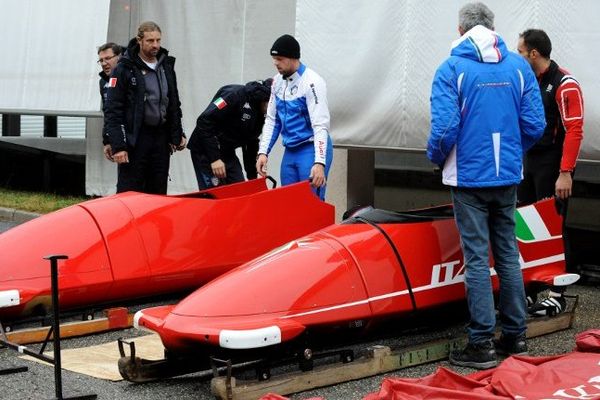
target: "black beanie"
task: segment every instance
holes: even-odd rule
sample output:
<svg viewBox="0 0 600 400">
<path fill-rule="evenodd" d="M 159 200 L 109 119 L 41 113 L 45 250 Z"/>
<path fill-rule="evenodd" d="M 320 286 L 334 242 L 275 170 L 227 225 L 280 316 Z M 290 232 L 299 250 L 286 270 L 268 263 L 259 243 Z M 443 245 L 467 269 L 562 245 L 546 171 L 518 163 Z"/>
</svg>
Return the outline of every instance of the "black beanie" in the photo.
<svg viewBox="0 0 600 400">
<path fill-rule="evenodd" d="M 297 40 L 291 35 L 285 34 L 277 39 L 274 43 L 270 51 L 271 56 L 279 56 L 291 58 L 296 59 L 300 59 L 300 46 Z"/>
<path fill-rule="evenodd" d="M 251 101 L 256 102 L 268 102 L 270 97 L 271 91 L 271 87 L 273 80 L 272 78 L 269 78 L 265 80 L 258 80 L 249 82 L 245 85 L 247 93 Z"/>
</svg>

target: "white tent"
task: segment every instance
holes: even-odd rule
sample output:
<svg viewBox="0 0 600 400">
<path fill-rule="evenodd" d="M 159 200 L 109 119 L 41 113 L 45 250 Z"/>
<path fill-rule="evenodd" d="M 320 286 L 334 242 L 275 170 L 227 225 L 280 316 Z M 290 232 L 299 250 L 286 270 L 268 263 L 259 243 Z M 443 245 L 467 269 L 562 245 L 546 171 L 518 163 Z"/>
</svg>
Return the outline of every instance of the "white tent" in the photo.
<svg viewBox="0 0 600 400">
<path fill-rule="evenodd" d="M 0 111 L 73 115 L 100 116 L 100 103 L 97 84 L 96 46 L 108 40 L 126 44 L 142 20 L 154 20 L 163 29 L 163 44 L 175 57 L 186 132 L 191 134 L 197 117 L 220 86 L 275 75 L 268 51 L 275 38 L 285 33 L 295 34 L 300 41 L 303 61 L 323 76 L 327 82 L 334 146 L 339 147 L 423 151 L 429 128 L 429 97 L 431 81 L 436 68 L 449 54 L 450 43 L 457 38 L 458 10 L 466 1 L 452 0 L 286 0 L 181 0 L 177 1 L 157 0 L 57 0 L 50 2 L 39 0 L 0 0 L 0 22 L 9 41 L 9 50 L 0 68 Z M 600 62 L 600 53 L 592 50 L 600 38 L 596 20 L 600 12 L 600 2 L 596 0 L 517 0 L 491 1 L 487 4 L 496 13 L 496 29 L 511 49 L 515 49 L 519 32 L 532 27 L 545 29 L 553 41 L 553 58 L 572 72 L 582 85 L 586 107 L 585 138 L 580 158 L 600 161 L 600 80 L 596 79 L 596 67 Z M 102 120 L 91 117 L 88 121 L 86 187 L 88 194 L 114 193 L 116 166 L 102 158 L 100 133 Z M 173 156 L 169 192 L 191 191 L 196 188 L 194 173 L 187 150 Z M 280 155 L 275 152 L 269 165 L 277 166 Z"/>
</svg>

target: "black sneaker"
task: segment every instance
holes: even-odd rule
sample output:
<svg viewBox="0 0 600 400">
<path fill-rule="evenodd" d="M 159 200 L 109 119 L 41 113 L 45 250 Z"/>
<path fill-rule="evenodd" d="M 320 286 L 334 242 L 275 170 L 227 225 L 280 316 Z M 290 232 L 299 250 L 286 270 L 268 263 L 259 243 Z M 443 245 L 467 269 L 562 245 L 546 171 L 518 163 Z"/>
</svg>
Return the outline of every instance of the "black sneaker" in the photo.
<svg viewBox="0 0 600 400">
<path fill-rule="evenodd" d="M 533 305 L 528 309 L 528 313 L 533 316 L 554 316 L 566 310 L 566 299 L 562 296 L 557 297 L 551 296 Z"/>
<path fill-rule="evenodd" d="M 462 350 L 455 350 L 450 353 L 449 358 L 450 363 L 454 365 L 479 369 L 487 369 L 495 367 L 499 364 L 498 363 L 495 349 L 491 341 L 484 341 L 486 342 L 474 343 L 468 343 L 466 347 Z"/>
<path fill-rule="evenodd" d="M 514 337 L 501 335 L 499 339 L 494 339 L 494 344 L 497 354 L 502 355 L 528 355 L 528 349 L 526 340 L 524 336 Z"/>
</svg>

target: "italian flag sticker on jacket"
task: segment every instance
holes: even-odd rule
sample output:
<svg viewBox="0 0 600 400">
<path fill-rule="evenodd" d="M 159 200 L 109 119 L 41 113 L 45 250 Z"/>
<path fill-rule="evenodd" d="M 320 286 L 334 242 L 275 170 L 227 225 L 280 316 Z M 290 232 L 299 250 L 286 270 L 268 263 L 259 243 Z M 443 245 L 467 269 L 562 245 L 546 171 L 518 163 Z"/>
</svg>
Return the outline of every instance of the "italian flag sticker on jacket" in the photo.
<svg viewBox="0 0 600 400">
<path fill-rule="evenodd" d="M 213 101 L 213 103 L 218 109 L 222 109 L 226 107 L 227 105 L 226 101 L 221 97 L 220 97 Z"/>
</svg>

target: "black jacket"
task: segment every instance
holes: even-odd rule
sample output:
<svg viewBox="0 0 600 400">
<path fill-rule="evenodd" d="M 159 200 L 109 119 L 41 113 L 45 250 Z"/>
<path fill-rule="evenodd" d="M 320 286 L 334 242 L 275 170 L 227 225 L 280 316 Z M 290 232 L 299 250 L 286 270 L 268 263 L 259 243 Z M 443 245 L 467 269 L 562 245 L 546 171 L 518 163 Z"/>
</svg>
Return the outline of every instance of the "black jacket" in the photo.
<svg viewBox="0 0 600 400">
<path fill-rule="evenodd" d="M 561 84 L 565 74 L 554 61 L 551 61 L 548 69 L 540 78 L 539 84 L 543 102 L 546 120 L 546 127 L 542 137 L 531 149 L 532 152 L 543 151 L 551 147 L 559 149 L 562 148 L 565 136 L 565 130 L 561 120 L 560 111 L 556 99 L 556 94 L 557 90 Z"/>
<path fill-rule="evenodd" d="M 110 77 L 103 72 L 102 70 L 99 74 L 100 77 L 99 82 L 99 89 L 101 97 L 102 103 L 101 102 L 102 108 L 103 113 L 104 111 L 104 107 L 106 102 L 108 85 Z M 108 135 L 104 125 L 102 134 L 102 138 L 103 146 L 110 143 Z"/>
<path fill-rule="evenodd" d="M 211 163 L 235 152 L 235 148 L 242 147 L 243 152 L 244 165 L 248 178 L 256 178 L 255 166 L 259 143 L 258 138 L 261 133 L 264 122 L 264 115 L 261 110 L 261 101 L 267 101 L 271 88 L 261 82 L 250 82 L 245 85 L 238 85 L 234 84 L 221 87 L 214 96 L 213 100 L 197 119 L 196 126 L 189 140 L 188 147 L 191 151 L 204 154 Z"/>
<path fill-rule="evenodd" d="M 134 148 L 137 141 L 144 118 L 145 89 L 143 71 L 150 68 L 139 58 L 139 46 L 134 38 L 130 42 L 126 52 L 120 59 L 111 76 L 111 80 L 116 79 L 108 86 L 106 102 L 104 109 L 105 117 L 105 131 L 109 138 L 113 153 Z M 169 142 L 176 145 L 180 144 L 183 135 L 181 119 L 182 115 L 174 68 L 175 58 L 168 55 L 168 51 L 162 47 L 156 57 L 164 69 L 168 87 L 168 96 L 169 100 L 167 108 L 166 122 L 160 128 L 166 130 L 169 135 Z"/>
</svg>

